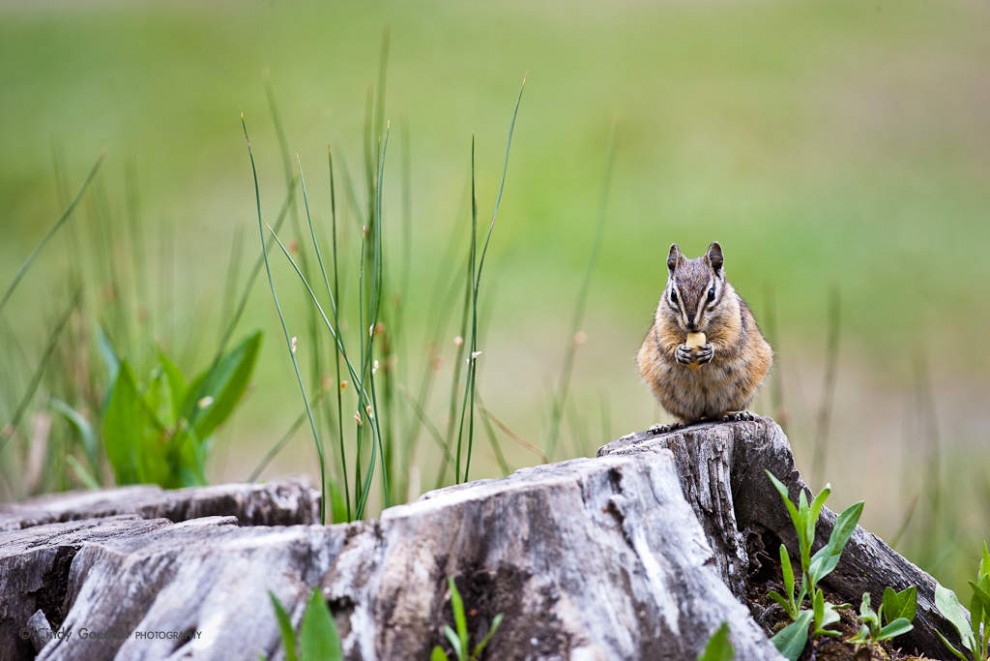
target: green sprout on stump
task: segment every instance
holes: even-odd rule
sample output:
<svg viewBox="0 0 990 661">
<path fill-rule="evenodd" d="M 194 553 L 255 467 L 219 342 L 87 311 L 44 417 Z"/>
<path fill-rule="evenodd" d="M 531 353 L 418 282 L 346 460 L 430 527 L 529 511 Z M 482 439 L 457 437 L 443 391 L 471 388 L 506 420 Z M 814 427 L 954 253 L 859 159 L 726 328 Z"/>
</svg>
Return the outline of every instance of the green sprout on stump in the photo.
<svg viewBox="0 0 990 661">
<path fill-rule="evenodd" d="M 269 596 L 276 615 L 286 661 L 340 661 L 343 657 L 342 645 L 335 622 L 319 587 L 315 587 L 310 596 L 298 632 L 294 631 L 289 614 L 275 595 L 269 591 Z"/>
<path fill-rule="evenodd" d="M 863 507 L 862 501 L 850 506 L 839 515 L 826 545 L 812 556 L 811 550 L 815 537 L 816 526 L 824 503 L 831 491 L 829 484 L 809 503 L 805 492 L 801 491 L 797 505 L 790 499 L 787 487 L 767 470 L 768 476 L 781 496 L 789 514 L 797 536 L 801 566 L 800 583 L 798 585 L 786 546 L 780 545 L 780 556 L 785 595 L 775 591 L 769 592 L 769 596 L 783 608 L 792 622 L 772 637 L 772 641 L 782 654 L 793 661 L 799 657 L 807 642 L 809 626 L 814 625 L 813 635 L 838 636 L 838 632 L 826 628 L 840 620 L 837 607 L 824 599 L 824 594 L 817 584 L 836 568 L 842 553 L 858 523 Z M 803 609 L 804 599 L 810 595 L 812 602 L 812 610 Z"/>
<path fill-rule="evenodd" d="M 969 581 L 973 594 L 971 601 L 969 617 L 954 591 L 936 583 L 935 600 L 937 609 L 955 628 L 965 649 L 969 653 L 968 657 L 948 641 L 942 634 L 937 632 L 939 637 L 948 650 L 956 657 L 963 660 L 985 661 L 990 658 L 990 550 L 984 541 L 976 582 Z"/>
<path fill-rule="evenodd" d="M 480 642 L 471 650 L 466 615 L 463 600 L 457 588 L 453 578 L 448 578 L 452 612 L 454 616 L 456 631 L 448 625 L 444 625 L 443 632 L 450 643 L 457 661 L 477 661 L 484 650 L 491 641 L 503 620 L 503 614 L 496 615 L 492 622 L 488 632 Z M 444 649 L 439 645 L 433 648 L 430 661 L 447 661 L 450 657 Z"/>
<path fill-rule="evenodd" d="M 864 594 L 861 602 L 859 619 L 862 624 L 860 631 L 849 641 L 857 644 L 876 643 L 889 640 L 913 630 L 912 623 L 916 610 L 916 587 L 910 587 L 898 593 L 888 586 L 884 591 L 883 602 L 878 610 L 874 611 L 871 606 L 871 598 L 869 593 Z"/>
</svg>

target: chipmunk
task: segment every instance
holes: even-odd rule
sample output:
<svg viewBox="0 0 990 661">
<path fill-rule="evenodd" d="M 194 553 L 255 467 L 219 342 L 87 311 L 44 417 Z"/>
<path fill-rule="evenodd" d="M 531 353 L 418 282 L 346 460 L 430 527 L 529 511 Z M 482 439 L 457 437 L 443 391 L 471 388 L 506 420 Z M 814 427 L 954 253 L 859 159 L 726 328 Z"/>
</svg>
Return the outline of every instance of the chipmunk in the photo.
<svg viewBox="0 0 990 661">
<path fill-rule="evenodd" d="M 653 432 L 668 431 L 702 420 L 752 420 L 756 415 L 745 410 L 764 381 L 772 362 L 772 350 L 762 334 L 750 309 L 725 278 L 723 253 L 719 243 L 713 242 L 702 258 L 685 259 L 676 243 L 671 246 L 667 261 L 669 276 L 656 310 L 654 321 L 639 350 L 637 360 L 640 373 L 662 407 L 681 422 L 654 428 Z"/>
</svg>

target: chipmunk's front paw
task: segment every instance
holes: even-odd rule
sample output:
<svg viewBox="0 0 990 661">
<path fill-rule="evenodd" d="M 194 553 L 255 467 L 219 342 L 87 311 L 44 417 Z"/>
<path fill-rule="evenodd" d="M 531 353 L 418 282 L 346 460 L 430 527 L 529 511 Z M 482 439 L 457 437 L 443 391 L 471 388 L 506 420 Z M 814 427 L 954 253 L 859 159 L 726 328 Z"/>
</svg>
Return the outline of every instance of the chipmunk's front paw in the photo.
<svg viewBox="0 0 990 661">
<path fill-rule="evenodd" d="M 722 417 L 722 421 L 726 422 L 745 421 L 754 421 L 759 417 L 753 411 L 746 410 L 728 413 Z"/>
<path fill-rule="evenodd" d="M 658 435 L 681 429 L 687 426 L 685 422 L 676 422 L 662 425 L 654 425 L 647 430 L 649 434 Z"/>
<path fill-rule="evenodd" d="M 710 344 L 705 344 L 695 349 L 695 359 L 698 365 L 703 365 L 711 362 L 714 356 L 714 347 Z"/>
<path fill-rule="evenodd" d="M 687 346 L 686 344 L 683 344 L 678 346 L 675 352 L 675 358 L 677 362 L 683 365 L 688 365 L 696 363 L 695 354 L 695 349 Z"/>
</svg>

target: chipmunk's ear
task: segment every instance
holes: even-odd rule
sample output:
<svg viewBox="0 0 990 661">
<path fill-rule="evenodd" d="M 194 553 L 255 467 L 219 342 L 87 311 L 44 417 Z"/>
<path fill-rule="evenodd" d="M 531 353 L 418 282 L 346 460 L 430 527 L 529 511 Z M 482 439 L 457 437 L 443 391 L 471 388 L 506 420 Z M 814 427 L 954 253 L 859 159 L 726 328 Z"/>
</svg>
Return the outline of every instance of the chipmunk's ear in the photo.
<svg viewBox="0 0 990 661">
<path fill-rule="evenodd" d="M 670 273 L 673 273 L 677 265 L 683 258 L 678 245 L 675 243 L 671 245 L 668 256 L 667 263 L 668 269 Z"/>
<path fill-rule="evenodd" d="M 715 273 L 720 275 L 724 264 L 724 259 L 721 246 L 718 242 L 713 242 L 709 247 L 706 253 L 705 258 L 709 263 Z"/>
</svg>

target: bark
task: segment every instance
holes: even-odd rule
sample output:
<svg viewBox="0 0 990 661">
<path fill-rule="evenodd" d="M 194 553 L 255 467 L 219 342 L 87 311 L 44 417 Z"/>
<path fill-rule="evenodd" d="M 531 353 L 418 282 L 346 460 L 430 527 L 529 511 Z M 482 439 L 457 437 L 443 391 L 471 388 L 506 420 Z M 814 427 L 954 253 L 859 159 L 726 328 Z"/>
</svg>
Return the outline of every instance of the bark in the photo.
<svg viewBox="0 0 990 661">
<path fill-rule="evenodd" d="M 799 558 L 796 535 L 781 499 L 766 475 L 768 470 L 789 487 L 791 500 L 796 502 L 801 489 L 813 495 L 796 468 L 790 444 L 780 427 L 768 417 L 749 422 L 696 425 L 681 431 L 660 435 L 643 432 L 626 436 L 599 449 L 598 456 L 673 452 L 684 492 L 704 526 L 712 547 L 720 550 L 720 569 L 726 577 L 726 565 L 749 567 L 750 574 L 760 572 L 760 562 L 776 563 L 776 550 L 783 541 L 793 558 Z M 873 605 L 880 604 L 886 586 L 901 590 L 911 586 L 917 587 L 918 608 L 913 631 L 896 639 L 896 644 L 905 650 L 942 659 L 947 653 L 935 634 L 938 630 L 951 640 L 958 639 L 950 623 L 939 615 L 934 603 L 935 579 L 900 555 L 878 537 L 858 526 L 834 571 L 822 583 L 841 600 L 858 606 L 864 592 L 870 592 Z M 825 507 L 818 523 L 813 553 L 826 543 L 838 515 Z M 764 551 L 761 558 L 747 558 L 747 546 L 754 546 Z M 740 590 L 730 573 L 727 583 Z"/>
<path fill-rule="evenodd" d="M 433 491 L 412 504 L 387 509 L 379 520 L 329 526 L 316 525 L 318 493 L 300 484 L 238 485 L 172 492 L 145 487 L 48 497 L 0 510 L 0 659 L 49 659 L 282 658 L 280 638 L 268 594 L 277 596 L 298 626 L 312 587 L 320 586 L 340 631 L 347 659 L 426 659 L 434 645 L 446 643 L 440 627 L 453 623 L 446 577 L 454 577 L 464 600 L 472 641 L 481 640 L 496 614 L 506 618 L 485 653 L 490 659 L 695 659 L 716 627 L 728 621 L 738 659 L 780 658 L 742 598 L 765 557 L 752 549 L 794 542 L 782 503 L 763 472 L 766 467 L 796 490 L 804 488 L 785 437 L 771 420 L 760 421 L 698 426 L 659 437 L 644 431 L 603 446 L 599 456 L 521 470 L 511 476 Z M 932 639 L 934 627 L 948 630 L 932 610 L 933 581 L 870 534 L 859 529 L 828 585 L 851 603 L 869 589 L 877 599 L 884 586 L 919 586 L 919 614 L 910 644 L 937 657 L 941 648 Z M 829 511 L 818 526 L 824 539 L 835 518 Z"/>
</svg>

